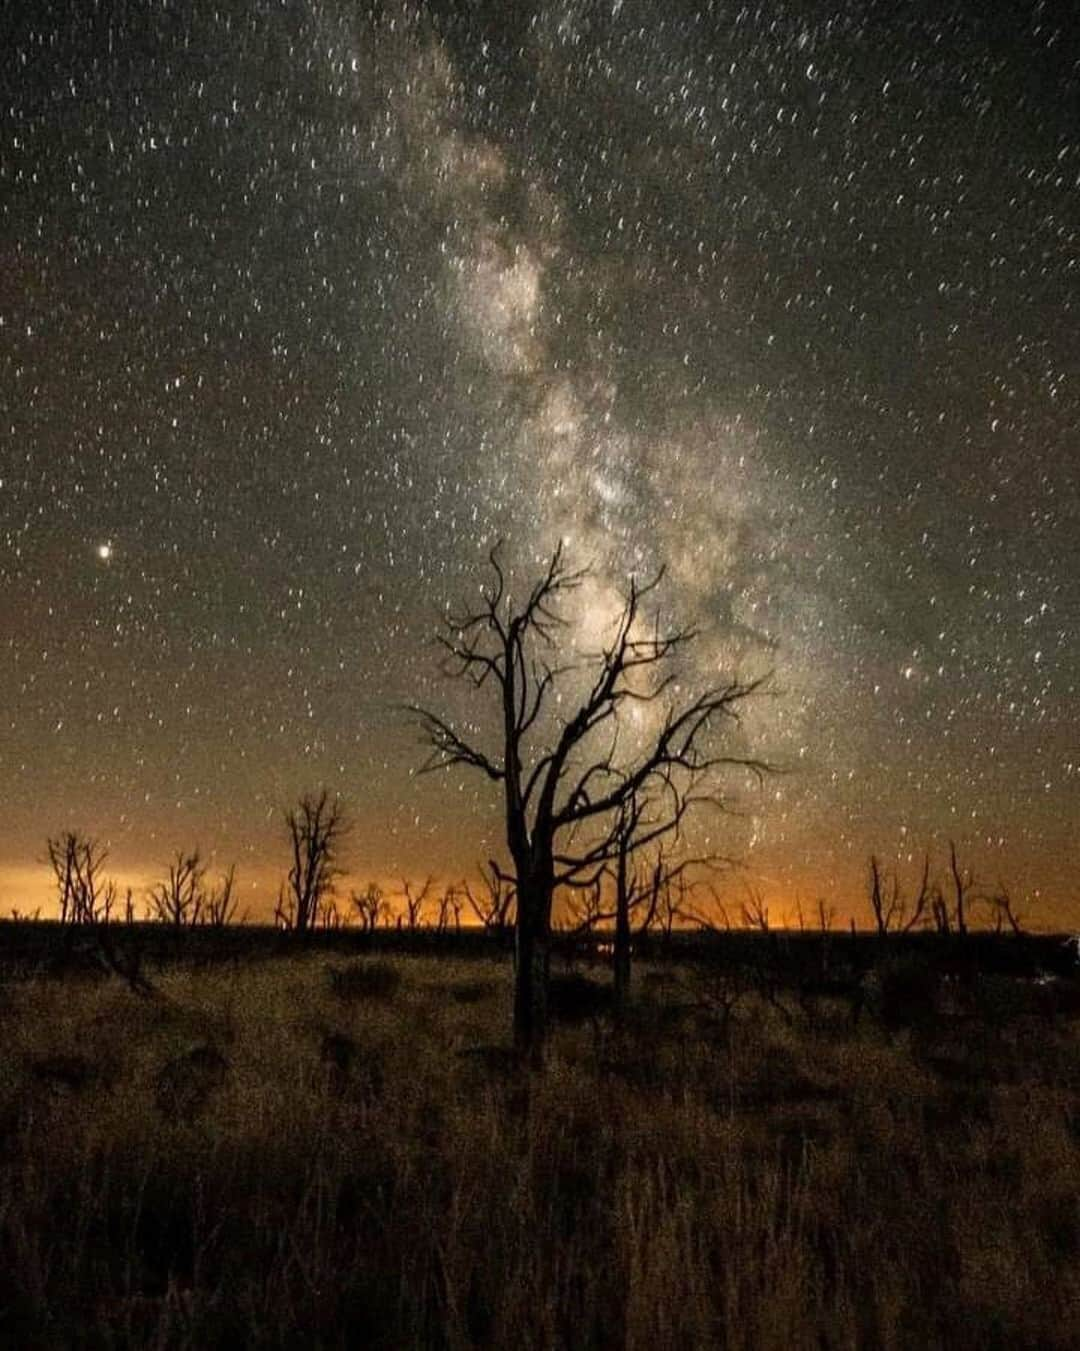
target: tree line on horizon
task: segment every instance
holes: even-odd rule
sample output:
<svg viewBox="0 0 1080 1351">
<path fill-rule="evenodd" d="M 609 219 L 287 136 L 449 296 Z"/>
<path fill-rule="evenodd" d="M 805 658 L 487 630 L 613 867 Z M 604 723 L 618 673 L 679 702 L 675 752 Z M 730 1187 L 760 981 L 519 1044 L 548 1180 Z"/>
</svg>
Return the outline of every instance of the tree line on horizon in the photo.
<svg viewBox="0 0 1080 1351">
<path fill-rule="evenodd" d="M 298 806 L 283 813 L 300 865 L 279 888 L 271 917 L 278 928 L 299 933 L 340 928 L 455 931 L 467 926 L 494 932 L 513 930 L 517 897 L 512 880 L 493 859 L 478 869 L 479 885 L 462 878 L 440 886 L 433 874 L 419 882 L 404 877 L 395 891 L 372 880 L 340 901 L 335 883 L 345 870 L 336 863 L 349 827 L 338 807 L 325 815 L 327 793 L 303 795 Z M 121 898 L 116 882 L 103 874 L 108 852 L 97 840 L 76 830 L 49 837 L 46 854 L 56 885 L 57 922 L 64 926 L 110 923 L 158 923 L 174 927 L 219 927 L 250 922 L 250 913 L 239 909 L 235 865 L 230 865 L 212 884 L 200 850 L 177 851 L 167 865 L 165 877 L 144 890 L 141 908 L 130 886 Z M 850 929 L 887 935 L 925 931 L 963 935 L 972 928 L 1017 934 L 1026 932 L 1027 916 L 1018 910 L 1007 887 L 981 888 L 970 870 L 960 866 L 955 843 L 950 841 L 946 875 L 933 878 L 929 853 L 925 853 L 917 886 L 907 895 L 896 872 L 887 870 L 876 855 L 869 856 L 866 901 L 869 922 L 859 927 L 852 916 Z M 838 928 L 837 910 L 822 897 L 808 913 L 799 901 L 780 926 L 761 890 L 747 884 L 736 903 L 726 902 L 713 882 L 690 876 L 695 858 L 668 864 L 662 854 L 627 885 L 636 936 L 679 929 L 832 932 Z M 618 915 L 614 899 L 618 877 L 615 871 L 580 893 L 570 893 L 558 924 L 559 934 L 572 937 L 611 930 Z M 7 918 L 26 922 L 41 919 L 40 909 L 27 913 L 14 906 Z M 321 829 L 293 834 L 298 820 L 312 829 L 333 819 L 333 829 L 324 841 Z"/>
</svg>

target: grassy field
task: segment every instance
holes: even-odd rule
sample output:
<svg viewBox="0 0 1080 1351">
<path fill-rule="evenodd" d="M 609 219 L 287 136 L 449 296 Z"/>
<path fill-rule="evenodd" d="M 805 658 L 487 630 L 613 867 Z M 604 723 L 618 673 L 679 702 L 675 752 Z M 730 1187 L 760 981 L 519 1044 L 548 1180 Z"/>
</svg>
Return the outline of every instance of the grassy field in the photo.
<svg viewBox="0 0 1080 1351">
<path fill-rule="evenodd" d="M 900 1015 L 884 1000 L 854 1023 L 843 1005 L 770 1003 L 732 977 L 683 966 L 637 968 L 630 1015 L 619 1029 L 601 1015 L 558 1025 L 543 1072 L 521 1071 L 507 1054 L 510 973 L 504 960 L 313 953 L 171 968 L 153 975 L 156 997 L 139 997 L 116 978 L 26 977 L 3 985 L 0 1060 L 0 1344 L 16 1347 L 121 1346 L 795 1348 L 1080 1346 L 1080 1028 L 1069 1015 L 989 980 L 963 999 L 916 971 L 899 972 Z"/>
</svg>

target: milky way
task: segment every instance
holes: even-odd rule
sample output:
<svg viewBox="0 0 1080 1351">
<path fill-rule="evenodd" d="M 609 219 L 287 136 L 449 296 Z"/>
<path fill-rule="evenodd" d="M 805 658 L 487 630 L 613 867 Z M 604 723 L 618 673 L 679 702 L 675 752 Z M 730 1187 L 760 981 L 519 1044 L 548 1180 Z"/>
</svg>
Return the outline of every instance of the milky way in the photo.
<svg viewBox="0 0 1080 1351">
<path fill-rule="evenodd" d="M 580 600 L 587 634 L 601 637 L 628 579 L 664 568 L 663 613 L 700 631 L 687 681 L 772 671 L 771 692 L 748 712 L 742 741 L 783 767 L 717 835 L 770 896 L 856 906 L 871 849 L 905 868 L 952 838 L 981 878 L 1033 893 L 1032 918 L 1079 922 L 1080 730 L 1080 66 L 1049 5 L 917 4 L 655 4 L 379 6 L 332 4 L 16 6 L 3 75 L 0 174 L 0 763 L 0 910 L 40 891 L 45 835 L 72 825 L 108 840 L 116 869 L 138 883 L 191 843 L 238 865 L 256 912 L 281 867 L 280 808 L 322 782 L 345 795 L 357 820 L 349 859 L 357 877 L 460 872 L 498 846 L 497 802 L 468 778 L 415 779 L 424 752 L 399 706 L 416 698 L 471 715 L 463 693 L 440 685 L 430 638 L 446 603 L 474 595 L 497 539 L 520 586 L 562 540 L 594 573 Z"/>
</svg>

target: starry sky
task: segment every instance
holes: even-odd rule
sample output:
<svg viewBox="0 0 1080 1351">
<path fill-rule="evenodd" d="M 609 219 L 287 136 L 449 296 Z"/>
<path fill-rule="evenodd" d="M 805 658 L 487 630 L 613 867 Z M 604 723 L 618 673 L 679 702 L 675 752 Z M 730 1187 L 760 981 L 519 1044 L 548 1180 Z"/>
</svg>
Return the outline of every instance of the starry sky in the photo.
<svg viewBox="0 0 1080 1351">
<path fill-rule="evenodd" d="M 347 858 L 356 878 L 460 874 L 498 847 L 498 797 L 465 775 L 415 777 L 425 752 L 400 704 L 429 701 L 484 728 L 484 708 L 439 681 L 432 634 L 447 602 L 474 596 L 497 538 L 520 586 L 561 538 L 594 575 L 576 599 L 584 634 L 599 642 L 628 578 L 665 565 L 664 614 L 701 630 L 683 676 L 691 683 L 772 671 L 771 693 L 749 708 L 737 740 L 782 767 L 714 836 L 781 912 L 796 899 L 857 909 L 871 849 L 912 877 L 923 850 L 954 840 L 980 880 L 1008 884 L 1034 923 L 1080 924 L 1080 62 L 1055 5 L 918 0 L 702 4 L 702 0 L 364 5 L 352 0 L 10 5 L 0 96 L 0 911 L 45 897 L 45 836 L 73 826 L 108 841 L 115 875 L 141 886 L 182 846 L 238 867 L 246 906 L 267 906 L 287 864 L 280 809 L 312 785 L 342 792 L 356 821 Z"/>
</svg>

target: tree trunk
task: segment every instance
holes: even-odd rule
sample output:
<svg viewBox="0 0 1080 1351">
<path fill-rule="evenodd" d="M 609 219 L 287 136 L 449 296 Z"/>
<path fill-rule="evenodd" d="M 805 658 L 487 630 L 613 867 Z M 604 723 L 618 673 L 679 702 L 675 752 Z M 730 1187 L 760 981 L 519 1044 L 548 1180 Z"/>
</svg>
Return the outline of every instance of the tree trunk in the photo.
<svg viewBox="0 0 1080 1351">
<path fill-rule="evenodd" d="M 545 898 L 519 893 L 516 932 L 514 1000 L 513 1017 L 515 1047 L 520 1057 L 537 1065 L 542 1064 L 547 1028 L 550 951 L 549 930 L 550 902 L 545 903 Z"/>
<path fill-rule="evenodd" d="M 629 915 L 629 896 L 624 884 L 617 888 L 615 932 L 613 950 L 613 992 L 615 1015 L 620 1018 L 624 1014 L 629 994 L 631 974 L 631 933 Z"/>
</svg>

